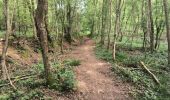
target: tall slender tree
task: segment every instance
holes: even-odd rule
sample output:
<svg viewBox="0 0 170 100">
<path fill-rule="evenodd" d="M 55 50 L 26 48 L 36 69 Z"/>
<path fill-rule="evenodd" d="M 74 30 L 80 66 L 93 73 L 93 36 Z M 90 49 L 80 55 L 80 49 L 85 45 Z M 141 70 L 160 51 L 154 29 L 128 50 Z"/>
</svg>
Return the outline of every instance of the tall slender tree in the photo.
<svg viewBox="0 0 170 100">
<path fill-rule="evenodd" d="M 121 1 L 123 0 L 116 0 L 116 16 L 115 21 L 114 34 L 113 47 L 113 53 L 112 51 L 113 60 L 117 59 L 116 58 L 116 42 L 117 36 L 120 30 L 120 24 L 119 20 L 120 22 L 119 18 L 120 20 L 121 6 Z"/>
<path fill-rule="evenodd" d="M 5 40 L 3 47 L 1 59 L 1 61 L 2 75 L 3 79 L 7 79 L 8 78 L 7 71 L 6 60 L 6 56 L 8 48 L 9 35 L 10 35 L 12 31 L 12 27 L 13 13 L 11 15 L 10 13 L 9 0 L 4 0 L 4 12 L 6 27 L 6 31 L 4 40 Z M 13 9 L 15 9 L 15 3 L 13 6 Z"/>
<path fill-rule="evenodd" d="M 35 9 L 34 5 L 35 7 L 34 0 L 29 1 L 31 0 L 26 0 L 27 5 L 31 16 L 31 20 L 33 24 L 32 25 L 33 30 L 34 38 L 37 38 L 36 30 L 35 23 Z"/>
<path fill-rule="evenodd" d="M 8 47 L 8 40 L 11 29 L 10 23 L 9 10 L 9 0 L 4 0 L 4 13 L 6 25 L 6 26 L 5 41 L 2 52 L 1 62 L 2 72 L 3 79 L 6 79 L 7 78 L 6 73 L 5 66 L 6 68 L 6 55 Z"/>
<path fill-rule="evenodd" d="M 45 72 L 45 76 L 47 84 L 50 84 L 51 79 L 50 70 L 50 64 L 48 50 L 48 41 L 47 34 L 48 36 L 47 32 L 46 21 L 48 17 L 45 16 L 47 16 L 48 6 L 48 1 L 46 0 L 38 0 L 37 8 L 36 10 L 35 21 L 36 25 L 37 33 L 41 48 L 42 55 L 44 66 Z"/>
<path fill-rule="evenodd" d="M 169 21 L 169 17 L 168 4 L 167 0 L 163 0 L 164 10 L 165 14 L 166 26 L 167 35 L 168 49 L 168 63 L 170 67 L 170 30 Z"/>
<path fill-rule="evenodd" d="M 152 9 L 152 0 L 148 0 L 148 31 L 150 35 L 150 49 L 152 53 L 154 50 L 154 27 L 153 22 Z"/>
<path fill-rule="evenodd" d="M 110 35 L 112 31 L 112 0 L 110 0 L 109 4 L 110 2 L 109 9 L 109 23 L 110 21 L 109 25 L 108 38 L 107 50 L 111 49 L 110 48 Z"/>
<path fill-rule="evenodd" d="M 66 41 L 70 44 L 71 44 L 72 40 L 71 34 L 72 28 L 72 17 L 71 13 L 72 15 L 72 10 L 71 1 L 69 0 L 65 0 L 67 1 L 66 8 L 66 17 L 67 23 L 64 28 L 65 33 L 64 31 L 64 37 Z"/>
<path fill-rule="evenodd" d="M 106 18 L 107 14 L 106 16 L 107 8 L 107 0 L 103 0 L 102 9 L 102 22 L 101 33 L 100 37 L 101 36 L 100 44 L 103 45 L 104 45 L 105 37 L 105 35 L 106 31 L 105 33 L 106 29 Z"/>
</svg>

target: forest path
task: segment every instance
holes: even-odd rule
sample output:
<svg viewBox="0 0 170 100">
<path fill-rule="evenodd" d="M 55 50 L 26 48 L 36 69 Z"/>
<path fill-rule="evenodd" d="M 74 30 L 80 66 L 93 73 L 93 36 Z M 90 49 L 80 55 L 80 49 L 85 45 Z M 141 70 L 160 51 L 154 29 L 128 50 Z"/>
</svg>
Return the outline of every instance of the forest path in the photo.
<svg viewBox="0 0 170 100">
<path fill-rule="evenodd" d="M 95 43 L 91 40 L 86 40 L 85 44 L 82 45 L 78 47 L 69 54 L 68 56 L 71 58 L 77 59 L 81 61 L 81 65 L 76 68 L 76 74 L 78 82 L 78 90 L 79 94 L 78 98 L 82 99 L 83 100 L 126 100 L 130 99 L 128 95 L 129 90 L 130 90 L 128 85 L 125 83 L 123 83 L 114 77 L 115 76 L 110 73 L 112 73 L 110 69 L 112 65 L 104 61 L 102 61 L 96 58 L 94 50 L 95 46 Z"/>
</svg>

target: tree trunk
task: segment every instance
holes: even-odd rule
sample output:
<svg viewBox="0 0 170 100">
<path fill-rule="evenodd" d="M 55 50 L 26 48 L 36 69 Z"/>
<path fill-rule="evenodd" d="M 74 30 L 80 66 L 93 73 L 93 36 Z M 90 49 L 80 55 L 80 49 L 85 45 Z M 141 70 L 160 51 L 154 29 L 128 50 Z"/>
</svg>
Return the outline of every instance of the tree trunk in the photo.
<svg viewBox="0 0 170 100">
<path fill-rule="evenodd" d="M 65 32 L 64 36 L 65 40 L 71 45 L 72 40 L 71 33 L 72 29 L 71 31 L 72 25 L 72 24 L 71 11 L 72 11 L 71 4 L 70 5 L 71 1 L 67 1 L 66 11 L 67 11 L 66 17 L 67 21 L 67 24 L 65 25 L 64 32 L 65 30 L 64 34 Z"/>
<path fill-rule="evenodd" d="M 94 19 L 92 20 L 91 31 L 89 36 L 91 39 L 94 35 Z"/>
<path fill-rule="evenodd" d="M 9 0 L 4 0 L 4 14 L 6 21 L 5 19 L 6 25 L 6 31 L 5 38 L 5 42 L 3 46 L 2 54 L 1 59 L 2 74 L 2 78 L 4 79 L 7 79 L 6 70 L 5 71 L 6 65 L 6 55 L 8 47 L 8 41 L 9 35 L 11 31 L 10 19 L 9 12 Z"/>
<path fill-rule="evenodd" d="M 50 31 L 48 29 L 48 10 L 45 12 L 45 26 L 47 33 L 47 39 L 49 43 L 50 43 L 53 48 L 54 46 L 53 41 L 50 35 Z M 48 9 L 48 4 L 47 3 L 47 7 Z"/>
<path fill-rule="evenodd" d="M 167 35 L 168 49 L 168 66 L 170 66 L 170 32 L 169 19 L 168 5 L 168 4 L 167 0 L 163 0 L 164 8 L 165 13 L 166 27 Z"/>
<path fill-rule="evenodd" d="M 110 24 L 109 22 L 110 26 L 109 26 L 108 39 L 107 50 L 111 49 L 110 48 L 110 35 L 112 31 L 112 0 L 110 0 L 110 5 L 109 6 L 110 10 L 109 8 L 110 12 Z"/>
<path fill-rule="evenodd" d="M 148 0 L 148 31 L 150 35 L 150 51 L 153 52 L 154 50 L 154 28 L 153 23 L 152 10 L 152 4 L 151 0 Z"/>
<path fill-rule="evenodd" d="M 89 37 L 91 37 L 92 38 L 96 32 L 96 12 L 93 13 L 95 14 L 91 17 L 93 17 L 91 23 L 92 21 L 91 26 L 91 31 Z M 97 7 L 97 0 L 93 0 L 93 6 L 95 10 L 97 10 L 96 5 Z"/>
<path fill-rule="evenodd" d="M 105 30 L 106 26 L 106 16 L 107 8 L 106 10 L 107 6 L 106 8 L 107 4 L 107 1 L 105 0 L 103 0 L 103 4 L 102 7 L 103 5 L 102 10 L 102 22 L 101 33 L 100 37 L 101 36 L 100 44 L 103 45 L 104 45 L 105 37 L 105 35 L 106 31 L 105 33 L 106 29 Z"/>
<path fill-rule="evenodd" d="M 117 34 L 119 33 L 120 29 L 119 30 L 120 26 L 120 21 L 119 23 L 120 19 L 119 21 L 120 17 L 120 11 L 121 13 L 120 8 L 121 4 L 121 0 L 117 0 L 116 3 L 116 16 L 115 23 L 114 34 L 113 47 L 113 53 L 112 51 L 113 60 L 116 60 L 116 42 Z"/>
<path fill-rule="evenodd" d="M 37 33 L 40 44 L 41 47 L 43 60 L 45 72 L 45 76 L 47 84 L 50 84 L 51 79 L 50 70 L 50 63 L 48 53 L 48 43 L 47 32 L 46 28 L 47 30 L 45 23 L 46 19 L 44 18 L 48 18 L 45 16 L 47 16 L 46 14 L 48 13 L 46 13 L 48 10 L 48 1 L 46 0 L 38 0 L 38 4 L 37 7 L 35 20 L 36 24 Z"/>
<path fill-rule="evenodd" d="M 26 2 L 28 6 L 29 11 L 31 15 L 31 20 L 33 24 L 32 23 L 33 30 L 33 34 L 35 39 L 37 39 L 36 29 L 35 24 L 35 13 L 34 8 L 35 10 L 34 4 L 34 0 L 31 0 L 31 3 L 30 0 L 26 0 Z"/>
</svg>

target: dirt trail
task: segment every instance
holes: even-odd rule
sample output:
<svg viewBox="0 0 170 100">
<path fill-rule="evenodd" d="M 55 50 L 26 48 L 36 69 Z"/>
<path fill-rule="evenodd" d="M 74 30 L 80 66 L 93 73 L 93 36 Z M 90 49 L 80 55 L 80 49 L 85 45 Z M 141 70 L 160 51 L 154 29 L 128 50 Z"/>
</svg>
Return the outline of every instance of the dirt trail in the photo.
<svg viewBox="0 0 170 100">
<path fill-rule="evenodd" d="M 54 91 L 52 92 L 47 92 L 49 91 L 45 89 L 46 93 L 49 96 L 53 98 L 53 100 L 131 100 L 131 99 L 128 94 L 130 86 L 127 85 L 129 84 L 123 83 L 114 77 L 115 76 L 110 73 L 112 73 L 110 69 L 112 65 L 104 61 L 102 61 L 96 58 L 94 50 L 95 45 L 93 41 L 91 40 L 86 40 L 85 44 L 82 45 L 77 47 L 68 54 L 65 55 L 69 58 L 77 59 L 81 61 L 81 65 L 77 67 L 76 68 L 75 70 L 78 82 L 78 92 L 71 94 L 58 94 L 58 93 Z M 23 61 L 20 59 L 22 59 L 18 54 L 17 50 L 13 49 L 14 48 L 9 48 L 8 53 L 11 57 L 18 60 L 19 61 Z M 0 42 L 0 48 L 2 48 L 2 44 Z M 0 51 L 1 53 L 1 49 Z"/>
<path fill-rule="evenodd" d="M 92 40 L 87 40 L 84 45 L 80 46 L 71 52 L 68 56 L 75 59 L 79 59 L 81 61 L 81 65 L 76 68 L 76 72 L 78 83 L 78 90 L 79 94 L 78 98 L 81 98 L 83 100 L 126 100 L 130 99 L 128 95 L 129 89 L 128 90 L 129 86 L 126 84 L 121 83 L 123 82 L 118 81 L 118 79 L 114 78 L 114 75 L 111 76 L 111 71 L 110 69 L 111 65 L 109 63 L 99 60 L 95 57 L 95 54 L 94 49 L 95 45 Z M 79 100 L 81 99 L 77 99 Z"/>
</svg>

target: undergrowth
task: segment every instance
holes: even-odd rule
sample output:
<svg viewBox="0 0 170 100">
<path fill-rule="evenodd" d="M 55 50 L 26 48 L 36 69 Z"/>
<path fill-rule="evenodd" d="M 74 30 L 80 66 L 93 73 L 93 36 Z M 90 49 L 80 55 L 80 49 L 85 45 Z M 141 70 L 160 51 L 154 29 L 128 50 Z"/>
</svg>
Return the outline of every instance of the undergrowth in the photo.
<svg viewBox="0 0 170 100">
<path fill-rule="evenodd" d="M 103 60 L 109 61 L 113 61 L 112 54 L 110 51 L 106 51 L 108 50 L 99 46 L 101 45 L 97 45 L 96 49 L 95 47 L 95 52 L 97 57 Z"/>
<path fill-rule="evenodd" d="M 76 81 L 74 71 L 73 72 L 74 67 L 80 65 L 80 61 L 78 60 L 72 59 L 74 60 L 68 59 L 67 59 L 62 62 L 55 62 L 51 64 L 52 66 L 52 79 L 50 85 L 49 83 L 49 88 L 57 90 L 62 92 L 75 90 L 76 86 Z M 42 75 L 40 76 L 44 76 L 43 74 L 44 68 L 42 63 L 38 64 L 34 66 L 33 66 L 37 71 L 38 72 Z"/>
<path fill-rule="evenodd" d="M 114 66 L 112 68 L 113 72 L 114 72 L 124 80 L 131 83 L 136 87 L 136 91 L 135 94 L 133 94 L 136 99 L 147 100 L 169 100 L 170 98 L 170 79 L 169 70 L 167 66 L 167 56 L 166 52 L 156 52 L 152 54 L 151 54 L 147 52 L 146 53 L 139 51 L 140 53 L 136 55 L 135 53 L 133 56 L 134 51 L 130 51 L 133 53 L 129 53 L 129 51 L 121 50 L 122 51 L 117 51 L 116 56 L 116 61 L 113 62 L 112 57 L 112 53 L 104 48 L 99 46 L 96 46 L 95 50 L 97 58 L 102 59 L 108 61 Z M 143 70 L 141 66 L 140 61 L 143 61 L 146 65 L 158 78 L 161 84 L 162 85 L 157 85 L 150 75 L 149 75 Z"/>
<path fill-rule="evenodd" d="M 33 65 L 30 71 L 24 73 L 24 75 L 28 74 L 28 76 L 24 77 L 27 79 L 22 80 L 21 81 L 19 77 L 14 77 L 16 78 L 14 79 L 19 81 L 16 81 L 15 86 L 16 86 L 18 90 L 16 91 L 11 91 L 11 87 L 9 86 L 5 87 L 0 87 L 0 100 L 48 100 L 49 97 L 45 97 L 41 90 L 40 88 L 47 88 L 61 92 L 67 92 L 74 91 L 76 88 L 76 80 L 75 75 L 73 70 L 75 66 L 81 65 L 79 60 L 72 59 L 74 60 L 68 59 L 64 60 L 66 61 L 60 62 L 53 62 L 51 65 L 51 71 L 52 78 L 51 82 L 47 87 L 44 76 L 44 69 L 42 61 L 37 64 Z M 7 81 L 0 80 L 0 84 L 4 84 L 9 82 Z M 34 75 L 29 76 L 30 73 Z"/>
<path fill-rule="evenodd" d="M 51 100 L 51 98 L 50 97 L 46 97 L 41 91 L 36 90 L 32 90 L 28 92 L 28 91 L 23 92 L 25 91 L 9 91 L 8 94 L 6 94 L 0 95 L 0 100 Z"/>
</svg>

